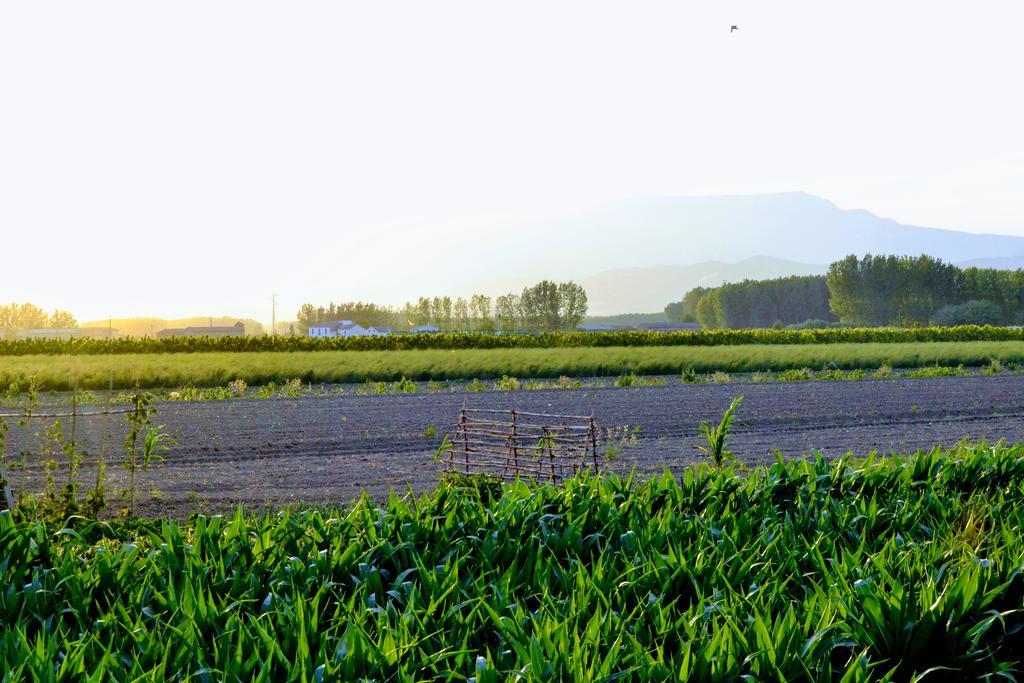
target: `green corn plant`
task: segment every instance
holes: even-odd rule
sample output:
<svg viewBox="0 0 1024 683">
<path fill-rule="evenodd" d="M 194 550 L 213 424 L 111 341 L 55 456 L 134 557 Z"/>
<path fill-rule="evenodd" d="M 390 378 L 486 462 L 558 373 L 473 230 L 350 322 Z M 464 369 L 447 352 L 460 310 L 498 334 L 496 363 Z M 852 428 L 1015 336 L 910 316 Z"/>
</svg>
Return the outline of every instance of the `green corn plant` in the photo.
<svg viewBox="0 0 1024 683">
<path fill-rule="evenodd" d="M 1024 533 L 1024 445 L 963 444 L 907 456 L 779 461 L 745 471 L 699 467 L 650 479 L 579 476 L 557 486 L 458 479 L 423 495 L 393 494 L 382 501 L 364 497 L 350 505 L 156 520 L 86 521 L 72 529 L 0 513 L 0 667 L 8 680 L 419 680 L 726 681 L 1013 680 L 1024 666 Z"/>
<path fill-rule="evenodd" d="M 733 400 L 728 408 L 724 413 L 718 425 L 712 426 L 707 420 L 700 422 L 699 431 L 707 445 L 697 445 L 696 448 L 707 457 L 716 468 L 720 468 L 734 459 L 733 453 L 727 449 L 728 438 L 734 419 L 734 414 L 737 408 L 744 398 L 740 396 Z"/>
<path fill-rule="evenodd" d="M 163 425 L 154 426 L 151 421 L 157 410 L 151 405 L 152 395 L 141 392 L 137 385 L 132 402 L 134 407 L 125 415 L 130 427 L 124 442 L 124 456 L 122 460 L 122 466 L 129 476 L 129 483 L 124 495 L 128 504 L 126 510 L 129 515 L 134 515 L 138 501 L 137 472 L 141 469 L 148 469 L 154 460 L 162 460 L 173 441 L 169 435 L 163 432 Z"/>
</svg>

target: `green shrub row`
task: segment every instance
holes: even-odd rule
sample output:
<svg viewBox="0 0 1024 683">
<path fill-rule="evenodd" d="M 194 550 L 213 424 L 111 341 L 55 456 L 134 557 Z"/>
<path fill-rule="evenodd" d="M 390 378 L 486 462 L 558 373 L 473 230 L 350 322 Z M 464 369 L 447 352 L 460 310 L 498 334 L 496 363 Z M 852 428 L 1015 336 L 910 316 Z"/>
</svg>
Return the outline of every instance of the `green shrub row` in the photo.
<svg viewBox="0 0 1024 683">
<path fill-rule="evenodd" d="M 356 351 L 423 350 L 637 346 L 706 346 L 764 344 L 820 344 L 881 342 L 896 343 L 974 341 L 1024 341 L 1024 328 L 983 326 L 882 328 L 705 330 L 697 332 L 618 331 L 523 334 L 454 333 L 446 334 L 405 334 L 375 337 L 321 338 L 257 336 L 247 337 L 207 338 L 176 337 L 156 339 L 150 338 L 46 340 L 0 340 L 0 355 L 86 355 L 195 352 L 281 352 L 347 350 Z"/>
</svg>

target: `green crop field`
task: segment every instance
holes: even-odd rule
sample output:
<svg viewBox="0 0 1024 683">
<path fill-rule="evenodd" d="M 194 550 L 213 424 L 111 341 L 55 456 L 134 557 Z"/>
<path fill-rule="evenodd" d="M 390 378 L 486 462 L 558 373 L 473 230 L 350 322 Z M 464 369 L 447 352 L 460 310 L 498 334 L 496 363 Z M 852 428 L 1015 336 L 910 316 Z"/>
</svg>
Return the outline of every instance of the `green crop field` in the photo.
<svg viewBox="0 0 1024 683">
<path fill-rule="evenodd" d="M 7 387 L 14 383 L 24 388 L 33 375 L 46 389 L 69 389 L 77 382 L 81 388 L 105 389 L 112 377 L 116 388 L 127 388 L 139 381 L 143 387 L 222 386 L 239 377 L 252 385 L 296 379 L 319 383 L 406 379 L 463 379 L 503 377 L 614 376 L 627 373 L 650 374 L 675 374 L 688 367 L 700 372 L 745 372 L 807 368 L 817 369 L 830 364 L 843 369 L 871 369 L 887 363 L 895 367 L 911 368 L 932 365 L 955 366 L 981 366 L 995 359 L 1007 364 L 1024 361 L 1024 341 L 974 341 L 956 342 L 795 344 L 766 344 L 707 346 L 633 346 L 615 347 L 360 351 L 230 352 L 0 356 L 0 386 Z"/>
<path fill-rule="evenodd" d="M 548 681 L 750 680 L 817 681 L 1015 679 L 1024 665 L 1024 447 L 961 446 L 951 451 L 857 462 L 791 462 L 749 472 L 701 467 L 643 484 L 607 477 L 572 480 L 564 487 L 446 485 L 419 500 L 393 498 L 382 508 L 366 499 L 348 511 L 291 511 L 268 516 L 198 517 L 188 522 L 71 522 L 70 526 L 16 521 L 0 512 L 0 668 L 4 680 L 77 680 Z"/>
</svg>

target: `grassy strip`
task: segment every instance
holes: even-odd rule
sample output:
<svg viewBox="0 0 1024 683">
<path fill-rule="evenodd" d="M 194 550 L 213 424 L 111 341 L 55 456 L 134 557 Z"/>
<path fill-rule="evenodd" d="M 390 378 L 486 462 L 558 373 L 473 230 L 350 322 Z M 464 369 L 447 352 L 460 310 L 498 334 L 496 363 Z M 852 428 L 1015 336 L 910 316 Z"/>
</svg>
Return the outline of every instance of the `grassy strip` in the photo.
<svg viewBox="0 0 1024 683">
<path fill-rule="evenodd" d="M 979 368 L 932 365 L 909 369 L 895 369 L 886 364 L 872 370 L 855 369 L 847 370 L 828 368 L 813 370 L 809 368 L 793 369 L 778 372 L 762 371 L 734 375 L 720 371 L 700 374 L 688 367 L 680 376 L 647 376 L 630 373 L 611 378 L 573 378 L 561 375 L 558 379 L 519 378 L 507 376 L 485 382 L 476 378 L 470 382 L 455 380 L 416 382 L 403 378 L 392 382 L 367 380 L 360 384 L 307 384 L 296 378 L 280 384 L 273 383 L 249 387 L 243 380 L 234 380 L 225 386 L 201 387 L 191 386 L 151 388 L 154 400 L 178 402 L 343 396 L 348 395 L 386 395 L 428 393 L 576 390 L 603 388 L 631 388 L 674 384 L 729 384 L 735 382 L 776 383 L 838 381 L 856 381 L 871 379 L 995 376 L 1008 373 L 1024 374 L 1024 368 L 1015 364 L 1004 365 L 996 359 Z M 106 392 L 81 389 L 73 395 L 78 404 L 129 403 L 134 399 L 134 392 L 121 390 L 108 396 Z M 27 388 L 14 384 L 0 394 L 0 406 L 12 410 L 24 410 Z M 69 405 L 73 402 L 71 392 L 48 392 L 47 405 Z"/>
<path fill-rule="evenodd" d="M 139 381 L 144 387 L 223 386 L 239 378 L 251 385 L 286 382 L 295 378 L 314 383 L 350 383 L 367 381 L 425 380 L 492 379 L 505 376 L 524 378 L 591 377 L 629 375 L 670 375 L 684 371 L 742 373 L 809 368 L 873 369 L 885 364 L 898 368 L 919 368 L 927 365 L 981 367 L 995 359 L 1005 364 L 1024 361 L 1024 342 L 927 342 L 808 345 L 758 345 L 707 347 L 626 347 L 526 349 L 485 349 L 360 352 L 233 353 L 141 354 L 76 356 L 21 356 L 0 358 L 0 386 L 25 386 L 33 375 L 47 390 L 71 389 L 76 382 L 83 389 L 105 389 L 112 376 L 115 388 L 129 388 Z"/>
<path fill-rule="evenodd" d="M 1024 327 L 959 326 L 955 327 L 888 328 L 849 328 L 797 330 L 750 329 L 705 330 L 697 332 L 657 332 L 628 330 L 604 332 L 563 332 L 532 334 L 447 333 L 443 334 L 406 334 L 328 339 L 322 338 L 256 336 L 236 338 L 176 337 L 156 339 L 149 338 L 48 340 L 0 340 L 0 356 L 35 355 L 72 355 L 207 352 L 377 351 L 542 348 L 562 348 L 676 346 L 709 346 L 767 344 L 904 343 L 986 341 L 1024 341 Z"/>
<path fill-rule="evenodd" d="M 79 522 L 74 530 L 0 516 L 0 668 L 9 680 L 157 680 L 194 678 L 224 680 L 576 680 L 761 680 L 816 681 L 915 680 L 928 671 L 946 681 L 1012 677 L 1022 667 L 1024 571 L 1024 447 L 964 447 L 905 458 L 780 463 L 751 473 L 700 468 L 638 486 L 612 477 L 571 480 L 564 488 L 490 485 L 464 481 L 414 501 L 393 497 L 382 509 L 366 500 L 349 511 L 312 511 L 129 524 Z"/>
</svg>

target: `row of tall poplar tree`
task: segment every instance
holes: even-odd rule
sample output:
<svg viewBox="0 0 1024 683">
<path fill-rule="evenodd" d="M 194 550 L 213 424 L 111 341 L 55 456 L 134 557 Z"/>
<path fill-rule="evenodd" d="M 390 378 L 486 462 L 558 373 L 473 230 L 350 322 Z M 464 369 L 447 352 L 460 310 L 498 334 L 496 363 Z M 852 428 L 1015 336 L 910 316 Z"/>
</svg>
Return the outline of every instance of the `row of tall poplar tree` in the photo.
<svg viewBox="0 0 1024 683">
<path fill-rule="evenodd" d="M 332 303 L 326 306 L 303 305 L 297 315 L 297 327 L 303 335 L 312 324 L 342 320 L 350 320 L 365 326 L 386 326 L 401 331 L 424 325 L 431 325 L 443 331 L 474 331 L 479 332 L 510 331 L 563 331 L 576 329 L 585 318 L 588 306 L 586 292 L 581 286 L 571 281 L 560 283 L 545 280 L 523 289 L 521 293 L 510 293 L 494 298 L 479 293 L 468 297 L 421 297 L 398 308 L 362 302 Z"/>
</svg>

